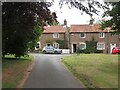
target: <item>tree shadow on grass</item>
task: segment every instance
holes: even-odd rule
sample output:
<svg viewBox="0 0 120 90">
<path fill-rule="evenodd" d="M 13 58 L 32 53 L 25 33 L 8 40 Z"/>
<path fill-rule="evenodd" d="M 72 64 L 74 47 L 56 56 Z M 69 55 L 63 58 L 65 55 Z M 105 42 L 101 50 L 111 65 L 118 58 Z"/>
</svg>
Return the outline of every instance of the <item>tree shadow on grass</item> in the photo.
<svg viewBox="0 0 120 90">
<path fill-rule="evenodd" d="M 13 61 L 19 61 L 30 60 L 28 58 L 24 57 L 19 58 L 11 57 L 4 57 L 6 58 L 2 58 L 2 64 Z"/>
</svg>

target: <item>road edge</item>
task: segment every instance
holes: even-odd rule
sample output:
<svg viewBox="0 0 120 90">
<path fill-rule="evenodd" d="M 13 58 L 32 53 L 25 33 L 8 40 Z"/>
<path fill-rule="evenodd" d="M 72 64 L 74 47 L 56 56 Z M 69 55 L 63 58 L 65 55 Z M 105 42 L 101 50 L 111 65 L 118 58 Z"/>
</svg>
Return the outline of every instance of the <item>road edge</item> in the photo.
<svg viewBox="0 0 120 90">
<path fill-rule="evenodd" d="M 31 64 L 29 66 L 24 73 L 24 75 L 23 79 L 22 79 L 17 87 L 18 88 L 23 88 L 23 86 L 28 78 L 32 70 L 35 63 L 35 57 L 33 56 L 34 57 Z"/>
</svg>

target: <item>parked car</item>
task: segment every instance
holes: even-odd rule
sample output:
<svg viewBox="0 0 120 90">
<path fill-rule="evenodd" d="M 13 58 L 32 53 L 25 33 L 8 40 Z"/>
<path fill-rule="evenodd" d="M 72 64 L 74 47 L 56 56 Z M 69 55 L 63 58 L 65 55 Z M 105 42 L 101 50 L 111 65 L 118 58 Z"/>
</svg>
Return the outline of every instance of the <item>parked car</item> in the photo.
<svg viewBox="0 0 120 90">
<path fill-rule="evenodd" d="M 120 54 L 120 47 L 114 47 L 112 50 L 112 54 Z"/>
<path fill-rule="evenodd" d="M 44 54 L 49 53 L 61 54 L 62 52 L 62 50 L 60 49 L 56 49 L 52 46 L 45 46 L 42 51 Z"/>
</svg>

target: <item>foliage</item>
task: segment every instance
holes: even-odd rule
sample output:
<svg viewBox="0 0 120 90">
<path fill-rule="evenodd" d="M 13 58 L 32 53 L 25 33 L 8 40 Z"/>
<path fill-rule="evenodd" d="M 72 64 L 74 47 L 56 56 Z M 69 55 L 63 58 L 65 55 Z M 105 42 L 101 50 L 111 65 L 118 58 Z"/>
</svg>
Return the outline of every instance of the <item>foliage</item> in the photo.
<svg viewBox="0 0 120 90">
<path fill-rule="evenodd" d="M 52 40 L 47 40 L 44 42 L 51 44 L 53 44 L 54 41 Z"/>
<path fill-rule="evenodd" d="M 59 48 L 62 49 L 64 48 L 64 40 L 56 40 L 57 43 L 59 43 Z"/>
<path fill-rule="evenodd" d="M 98 11 L 98 8 L 102 9 L 106 9 L 107 7 L 99 2 L 100 1 L 94 0 L 71 0 L 73 1 L 69 0 L 60 0 L 59 4 L 61 9 L 63 4 L 67 4 L 69 8 L 73 8 L 73 7 L 78 9 L 83 13 L 84 12 L 89 15 L 90 15 L 90 16 L 94 14 L 97 14 L 101 11 Z"/>
<path fill-rule="evenodd" d="M 89 53 L 95 53 L 97 50 L 97 43 L 94 39 L 90 41 L 86 41 L 86 50 L 85 51 Z"/>
<path fill-rule="evenodd" d="M 39 39 L 39 37 L 42 33 L 42 29 L 37 23 L 34 27 L 34 31 L 35 35 L 34 36 L 35 40 L 33 42 L 33 40 L 28 43 L 28 45 L 29 49 L 33 51 L 35 46 L 37 46 L 37 43 Z"/>
<path fill-rule="evenodd" d="M 80 49 L 76 52 L 81 53 L 102 53 L 104 51 L 100 50 L 97 50 L 97 41 L 94 40 L 94 38 L 90 41 L 86 41 L 86 49 L 82 50 Z"/>
<path fill-rule="evenodd" d="M 38 51 L 38 53 L 42 53 L 42 49 L 39 48 Z"/>
<path fill-rule="evenodd" d="M 70 50 L 70 27 L 67 27 L 68 37 L 68 47 Z"/>
<path fill-rule="evenodd" d="M 106 12 L 104 12 L 103 17 L 103 18 L 108 17 L 110 17 L 110 19 L 106 20 L 102 20 L 101 23 L 102 27 L 101 25 L 101 28 L 104 29 L 108 27 L 110 27 L 113 31 L 114 29 L 114 34 L 116 34 L 120 33 L 120 1 L 118 2 L 105 3 L 107 4 L 107 5 L 112 7 L 112 9 L 108 8 Z"/>
<path fill-rule="evenodd" d="M 55 16 L 55 12 L 54 14 L 51 14 L 50 10 L 47 8 L 49 7 L 53 4 L 49 2 L 15 2 L 4 2 L 2 6 L 2 27 L 3 31 L 2 34 L 2 52 L 3 56 L 7 54 L 12 54 L 16 56 L 16 57 L 25 56 L 23 55 L 27 54 L 28 49 L 33 49 L 36 44 L 39 37 L 42 31 L 44 25 L 45 27 L 46 23 L 46 22 L 51 25 L 53 21 L 57 21 Z"/>
</svg>

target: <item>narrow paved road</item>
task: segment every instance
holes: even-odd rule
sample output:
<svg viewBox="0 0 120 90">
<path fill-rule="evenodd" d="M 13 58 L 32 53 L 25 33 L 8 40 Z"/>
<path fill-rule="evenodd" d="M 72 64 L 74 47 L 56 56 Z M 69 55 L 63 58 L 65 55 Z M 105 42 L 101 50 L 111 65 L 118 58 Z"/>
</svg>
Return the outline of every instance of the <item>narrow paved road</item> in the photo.
<svg viewBox="0 0 120 90">
<path fill-rule="evenodd" d="M 82 88 L 82 86 L 79 81 L 79 80 L 74 77 L 66 68 L 61 62 L 60 60 L 61 60 L 60 58 L 64 56 L 64 55 L 44 54 L 34 54 L 35 58 L 35 64 L 31 73 L 30 74 L 29 78 L 28 78 L 23 87 L 24 88 Z"/>
</svg>

